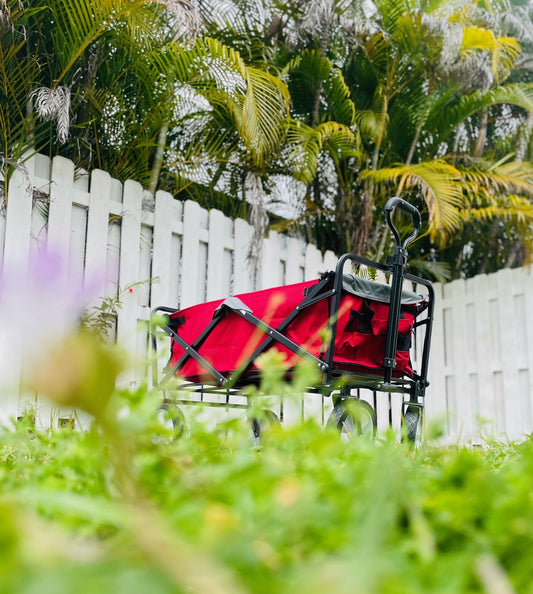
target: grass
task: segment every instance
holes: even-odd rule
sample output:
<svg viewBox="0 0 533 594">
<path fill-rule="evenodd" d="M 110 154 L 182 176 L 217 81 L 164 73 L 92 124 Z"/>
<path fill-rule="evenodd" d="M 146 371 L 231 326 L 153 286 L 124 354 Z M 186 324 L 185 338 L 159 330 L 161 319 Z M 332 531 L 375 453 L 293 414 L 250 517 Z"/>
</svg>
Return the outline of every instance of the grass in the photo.
<svg viewBox="0 0 533 594">
<path fill-rule="evenodd" d="M 298 593 L 308 594 L 479 593 L 500 594 L 533 592 L 531 557 L 533 546 L 533 439 L 513 444 L 492 443 L 483 448 L 441 447 L 426 443 L 413 450 L 391 435 L 377 441 L 359 438 L 341 442 L 337 433 L 310 421 L 298 426 L 267 430 L 258 448 L 253 446 L 245 419 L 226 420 L 213 428 L 193 419 L 188 436 L 172 441 L 154 414 L 161 396 L 142 387 L 117 392 L 112 384 L 120 369 L 114 351 L 90 341 L 90 347 L 68 344 L 68 356 L 84 356 L 83 378 L 94 378 L 82 385 L 74 373 L 69 382 L 55 382 L 54 368 L 39 376 L 53 401 L 89 411 L 95 420 L 89 429 L 78 432 L 67 426 L 36 432 L 30 415 L 0 433 L 0 592 L 8 594 L 119 593 Z M 97 350 L 88 358 L 86 348 Z"/>
</svg>

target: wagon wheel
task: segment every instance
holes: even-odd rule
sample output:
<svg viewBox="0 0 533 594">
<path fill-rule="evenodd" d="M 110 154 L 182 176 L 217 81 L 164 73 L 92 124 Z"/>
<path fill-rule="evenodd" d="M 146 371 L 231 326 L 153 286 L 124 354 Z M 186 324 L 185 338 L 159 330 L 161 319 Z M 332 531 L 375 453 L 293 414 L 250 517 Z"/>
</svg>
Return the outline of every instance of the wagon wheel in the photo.
<svg viewBox="0 0 533 594">
<path fill-rule="evenodd" d="M 361 436 L 375 438 L 377 431 L 377 420 L 376 413 L 373 407 L 365 401 L 357 399 L 344 399 L 338 401 L 335 405 L 328 420 L 327 426 L 336 428 L 340 433 L 342 438 L 349 439 L 355 436 Z"/>
<path fill-rule="evenodd" d="M 407 406 L 406 410 L 402 416 L 402 437 L 410 443 L 414 443 L 416 441 L 419 422 L 421 415 L 421 409 L 416 406 Z"/>
<path fill-rule="evenodd" d="M 159 407 L 157 411 L 157 415 L 159 422 L 165 431 L 165 435 L 169 437 L 170 440 L 174 440 L 184 436 L 186 429 L 186 424 L 185 417 L 181 409 L 175 404 L 168 402 L 164 402 Z"/>
<path fill-rule="evenodd" d="M 259 417 L 253 417 L 250 419 L 251 427 L 251 434 L 254 445 L 259 445 L 261 440 L 262 435 L 265 429 L 275 426 L 280 426 L 281 424 L 279 417 L 272 411 L 268 409 L 263 409 Z"/>
</svg>

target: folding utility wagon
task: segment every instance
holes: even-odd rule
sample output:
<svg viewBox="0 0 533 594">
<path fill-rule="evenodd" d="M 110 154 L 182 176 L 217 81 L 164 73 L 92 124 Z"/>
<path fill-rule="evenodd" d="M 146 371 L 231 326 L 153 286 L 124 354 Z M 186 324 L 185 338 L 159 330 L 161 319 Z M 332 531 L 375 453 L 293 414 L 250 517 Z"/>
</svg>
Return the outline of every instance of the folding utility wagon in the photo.
<svg viewBox="0 0 533 594">
<path fill-rule="evenodd" d="M 154 369 L 155 381 L 165 395 L 163 408 L 191 403 L 190 399 L 175 396 L 187 389 L 198 395 L 197 401 L 209 402 L 208 394 L 226 395 L 216 403 L 232 407 L 231 397 L 248 384 L 259 384 L 261 371 L 257 364 L 259 355 L 272 350 L 280 352 L 286 363 L 288 379 L 301 360 L 311 361 L 320 372 L 322 379 L 318 386 L 310 386 L 309 392 L 332 397 L 334 406 L 329 421 L 346 434 L 375 434 L 377 426 L 376 405 L 378 392 L 389 393 L 389 424 L 392 420 L 390 394 L 402 394 L 402 418 L 408 439 L 415 440 L 422 413 L 426 388 L 433 314 L 434 293 L 429 281 L 405 272 L 408 246 L 417 236 L 420 226 L 420 215 L 417 209 L 396 196 L 388 201 L 385 208 L 386 218 L 396 242 L 394 255 L 381 264 L 354 254 L 345 254 L 339 260 L 335 270 L 325 273 L 318 279 L 234 296 L 193 306 L 181 310 L 159 306 L 153 313 L 165 315 L 165 323 L 152 331 L 154 345 L 161 330 L 170 337 L 170 357 L 160 382 Z M 391 217 L 395 207 L 411 215 L 414 231 L 403 243 Z M 365 267 L 385 279 L 379 282 L 358 276 L 358 272 Z M 179 390 L 172 394 L 170 378 L 180 378 Z M 259 421 L 253 421 L 254 431 L 257 437 L 261 428 Z M 268 418 L 277 422 L 278 416 L 268 410 Z M 361 395 L 364 390 L 372 396 L 364 401 Z M 414 363 L 415 343 L 417 356 L 416 369 Z"/>
</svg>

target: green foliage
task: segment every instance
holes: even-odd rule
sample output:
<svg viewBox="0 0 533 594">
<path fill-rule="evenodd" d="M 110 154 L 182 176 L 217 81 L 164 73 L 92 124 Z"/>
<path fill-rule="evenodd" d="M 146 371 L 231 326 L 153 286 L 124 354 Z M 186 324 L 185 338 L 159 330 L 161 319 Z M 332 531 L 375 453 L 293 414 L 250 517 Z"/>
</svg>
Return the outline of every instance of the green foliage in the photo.
<svg viewBox="0 0 533 594">
<path fill-rule="evenodd" d="M 197 592 L 245 593 L 298 592 L 367 593 L 427 592 L 452 593 L 532 591 L 529 551 L 533 545 L 533 505 L 529 478 L 533 470 L 533 438 L 517 444 L 491 443 L 482 448 L 444 447 L 428 443 L 415 450 L 406 447 L 392 434 L 373 441 L 361 438 L 342 442 L 337 432 L 310 420 L 300 425 L 266 429 L 259 447 L 253 447 L 246 417 L 224 417 L 215 425 L 202 421 L 206 413 L 196 407 L 186 411 L 189 427 L 186 437 L 169 441 L 155 414 L 162 395 L 141 386 L 135 389 L 107 391 L 119 372 L 116 354 L 100 341 L 87 342 L 84 333 L 66 343 L 72 358 L 60 364 L 72 368 L 69 403 L 93 414 L 93 423 L 82 431 L 66 427 L 36 430 L 31 413 L 0 433 L 0 592 L 9 594 L 91 592 L 166 593 Z M 290 396 L 310 383 L 309 370 L 303 368 L 292 385 L 280 384 L 283 373 L 274 361 L 264 360 L 266 389 Z M 58 364 L 39 386 L 55 401 L 64 403 Z M 100 379 L 86 383 L 76 396 L 72 390 L 76 373 L 85 381 L 88 373 Z M 76 357 L 89 362 L 82 373 L 74 364 Z M 261 395 L 249 392 L 255 406 L 261 407 Z M 493 590 L 495 579 L 504 585 Z"/>
<path fill-rule="evenodd" d="M 105 340 L 109 340 L 112 336 L 112 331 L 114 330 L 117 318 L 122 306 L 124 299 L 128 293 L 133 293 L 137 287 L 159 280 L 159 278 L 155 278 L 128 284 L 115 295 L 103 298 L 98 305 L 93 306 L 84 312 L 80 322 L 81 328 L 93 332 Z"/>
</svg>

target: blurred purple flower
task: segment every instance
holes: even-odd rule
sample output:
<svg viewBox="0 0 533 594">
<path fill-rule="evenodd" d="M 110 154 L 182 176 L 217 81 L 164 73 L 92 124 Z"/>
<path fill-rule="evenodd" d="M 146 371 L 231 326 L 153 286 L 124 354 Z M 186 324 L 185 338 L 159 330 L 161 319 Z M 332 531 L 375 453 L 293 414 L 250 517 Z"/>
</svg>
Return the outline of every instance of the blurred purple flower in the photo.
<svg viewBox="0 0 533 594">
<path fill-rule="evenodd" d="M 95 292 L 70 281 L 66 272 L 66 264 L 58 254 L 50 253 L 37 253 L 31 259 L 28 266 L 10 267 L 8 272 L 0 276 L 0 388 L 3 396 L 8 391 L 18 392 L 20 380 L 24 370 L 33 364 L 37 358 L 55 345 L 78 325 L 80 317 L 88 301 L 95 296 Z"/>
</svg>

